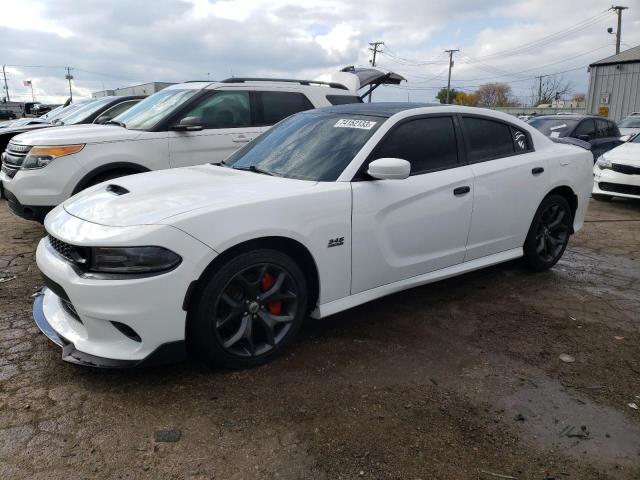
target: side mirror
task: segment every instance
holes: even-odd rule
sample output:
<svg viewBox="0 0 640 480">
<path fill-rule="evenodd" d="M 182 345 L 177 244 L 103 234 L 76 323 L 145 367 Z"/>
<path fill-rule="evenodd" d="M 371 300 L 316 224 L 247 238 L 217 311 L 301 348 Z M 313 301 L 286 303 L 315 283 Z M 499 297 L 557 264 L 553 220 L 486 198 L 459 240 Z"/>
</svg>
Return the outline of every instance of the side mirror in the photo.
<svg viewBox="0 0 640 480">
<path fill-rule="evenodd" d="M 200 118 L 191 116 L 193 117 L 186 117 L 181 120 L 178 124 L 172 126 L 171 129 L 177 131 L 199 131 L 203 129 L 202 123 Z"/>
<path fill-rule="evenodd" d="M 113 118 L 107 115 L 103 115 L 105 116 L 101 116 L 94 120 L 93 124 L 104 124 L 108 122 Z"/>
<path fill-rule="evenodd" d="M 633 135 L 622 135 L 619 139 L 620 141 L 625 142 L 629 141 L 632 136 Z"/>
<path fill-rule="evenodd" d="M 586 135 L 582 134 L 584 135 L 579 135 L 578 138 L 579 139 L 583 141 L 588 142 L 590 141 L 590 136 L 588 135 Z"/>
<path fill-rule="evenodd" d="M 369 164 L 367 172 L 368 175 L 375 179 L 382 180 L 401 180 L 409 177 L 411 167 L 409 162 L 405 160 L 397 158 L 381 158 L 373 161 Z"/>
</svg>

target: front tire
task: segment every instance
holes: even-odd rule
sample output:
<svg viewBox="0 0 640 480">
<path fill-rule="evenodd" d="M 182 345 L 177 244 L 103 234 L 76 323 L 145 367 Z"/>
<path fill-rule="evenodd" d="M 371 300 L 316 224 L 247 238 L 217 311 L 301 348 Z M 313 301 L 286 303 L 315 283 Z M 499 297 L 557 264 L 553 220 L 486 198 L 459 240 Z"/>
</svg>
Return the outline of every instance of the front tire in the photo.
<svg viewBox="0 0 640 480">
<path fill-rule="evenodd" d="M 568 243 L 573 217 L 573 212 L 567 200 L 562 195 L 552 194 L 544 198 L 535 215 L 523 247 L 524 253 L 524 259 L 530 268 L 537 271 L 543 271 L 552 268 L 562 256 Z"/>
<path fill-rule="evenodd" d="M 253 367 L 269 362 L 278 355 L 289 345 L 300 329 L 307 311 L 307 287 L 304 274 L 295 262 L 288 256 L 276 250 L 262 249 L 241 254 L 233 258 L 205 278 L 190 317 L 188 339 L 201 357 L 210 362 L 231 369 L 241 369 Z"/>
</svg>

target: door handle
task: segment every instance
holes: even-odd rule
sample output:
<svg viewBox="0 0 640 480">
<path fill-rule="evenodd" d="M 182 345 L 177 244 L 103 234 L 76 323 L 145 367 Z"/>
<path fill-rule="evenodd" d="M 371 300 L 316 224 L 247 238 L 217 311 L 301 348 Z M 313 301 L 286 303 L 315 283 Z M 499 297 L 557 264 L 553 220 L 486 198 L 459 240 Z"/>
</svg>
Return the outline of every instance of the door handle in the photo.
<svg viewBox="0 0 640 480">
<path fill-rule="evenodd" d="M 542 167 L 536 167 L 532 169 L 531 173 L 534 175 L 538 175 L 544 172 L 544 168 Z"/>
<path fill-rule="evenodd" d="M 250 141 L 252 139 L 244 135 L 239 135 L 234 137 L 233 136 L 232 141 L 235 143 L 245 143 Z"/>
<path fill-rule="evenodd" d="M 456 196 L 460 196 L 466 194 L 470 192 L 470 187 L 468 186 L 461 186 L 463 187 L 458 187 L 453 190 L 454 195 Z"/>
</svg>

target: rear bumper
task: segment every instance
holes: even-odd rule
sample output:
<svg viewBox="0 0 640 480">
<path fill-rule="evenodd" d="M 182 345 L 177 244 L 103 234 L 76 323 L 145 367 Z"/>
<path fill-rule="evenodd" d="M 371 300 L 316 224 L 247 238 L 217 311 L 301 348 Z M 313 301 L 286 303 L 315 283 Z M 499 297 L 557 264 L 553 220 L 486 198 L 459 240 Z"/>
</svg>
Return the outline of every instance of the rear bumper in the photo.
<svg viewBox="0 0 640 480">
<path fill-rule="evenodd" d="M 43 223 L 45 217 L 55 206 L 30 206 L 21 204 L 17 198 L 11 192 L 6 189 L 3 189 L 4 196 L 7 200 L 9 208 L 17 215 L 25 219 Z"/>
<path fill-rule="evenodd" d="M 44 296 L 48 294 L 56 295 L 46 286 L 35 300 L 33 307 L 33 317 L 36 324 L 43 334 L 56 344 L 62 348 L 62 359 L 67 362 L 79 365 L 101 368 L 136 368 L 167 364 L 181 361 L 186 358 L 186 345 L 184 341 L 178 341 L 162 344 L 146 357 L 138 360 L 126 360 L 101 357 L 89 354 L 76 349 L 74 345 L 55 330 L 45 315 L 44 304 Z M 45 279 L 47 283 L 51 280 Z"/>
</svg>

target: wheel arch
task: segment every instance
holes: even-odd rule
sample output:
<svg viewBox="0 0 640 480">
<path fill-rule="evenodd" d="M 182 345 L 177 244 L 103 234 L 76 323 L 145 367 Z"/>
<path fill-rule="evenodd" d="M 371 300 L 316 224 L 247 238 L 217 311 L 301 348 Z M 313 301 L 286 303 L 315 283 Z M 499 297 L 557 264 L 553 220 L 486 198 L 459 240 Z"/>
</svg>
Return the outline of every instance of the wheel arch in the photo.
<svg viewBox="0 0 640 480">
<path fill-rule="evenodd" d="M 97 177 L 106 173 L 113 172 L 122 171 L 134 173 L 142 173 L 150 171 L 150 169 L 144 166 L 131 162 L 110 162 L 112 163 L 105 164 L 95 168 L 83 176 L 74 188 L 73 195 L 83 190 Z"/>
<path fill-rule="evenodd" d="M 575 233 L 573 226 L 573 219 L 575 218 L 576 212 L 578 208 L 578 196 L 570 186 L 565 185 L 561 185 L 554 188 L 548 192 L 545 198 L 550 195 L 555 194 L 559 195 L 565 198 L 568 202 L 572 210 L 571 234 Z"/>
<path fill-rule="evenodd" d="M 232 246 L 223 251 L 210 262 L 197 280 L 191 283 L 184 299 L 183 308 L 187 313 L 187 329 L 194 299 L 198 296 L 203 281 L 218 268 L 235 256 L 257 249 L 271 249 L 279 251 L 291 257 L 299 266 L 304 274 L 308 285 L 309 301 L 309 311 L 314 309 L 318 301 L 320 292 L 319 271 L 315 260 L 308 248 L 300 242 L 289 237 L 279 236 L 266 236 L 247 240 Z"/>
</svg>

